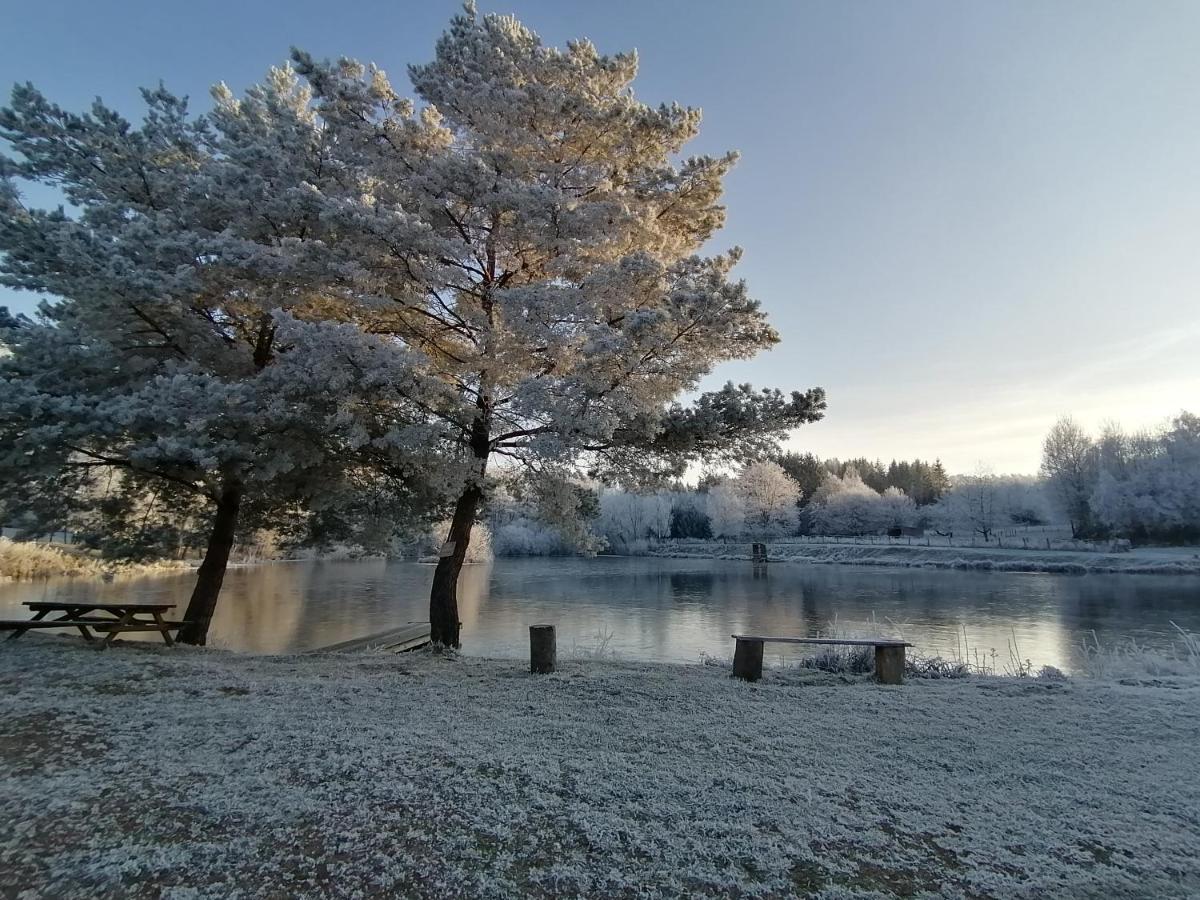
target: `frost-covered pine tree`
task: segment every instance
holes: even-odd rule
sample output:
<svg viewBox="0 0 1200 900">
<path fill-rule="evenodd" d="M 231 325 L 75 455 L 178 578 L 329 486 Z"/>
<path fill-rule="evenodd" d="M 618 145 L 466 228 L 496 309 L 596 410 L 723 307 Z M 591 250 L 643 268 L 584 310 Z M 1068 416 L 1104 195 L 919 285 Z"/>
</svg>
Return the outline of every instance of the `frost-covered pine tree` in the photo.
<svg viewBox="0 0 1200 900">
<path fill-rule="evenodd" d="M 820 389 L 786 394 L 729 385 L 684 406 L 675 401 L 722 361 L 750 356 L 776 342 L 776 334 L 744 284 L 729 277 L 740 251 L 705 258 L 698 251 L 723 223 L 722 181 L 736 157 L 679 157 L 684 145 L 698 133 L 700 112 L 677 105 L 647 106 L 629 88 L 638 68 L 636 54 L 601 55 L 587 40 L 552 49 L 510 16 L 477 17 L 470 3 L 437 44 L 434 61 L 409 69 L 417 93 L 427 105 L 418 117 L 380 72 L 349 61 L 323 63 L 295 53 L 296 68 L 311 84 L 318 114 L 336 140 L 342 191 L 321 196 L 322 218 L 339 224 L 343 236 L 320 259 L 336 289 L 373 310 L 363 326 L 404 342 L 425 358 L 426 371 L 452 394 L 427 401 L 427 414 L 445 430 L 439 456 L 456 467 L 457 493 L 448 540 L 432 581 L 430 616 L 434 642 L 459 645 L 456 584 L 494 459 L 521 463 L 529 471 L 583 470 L 633 485 L 680 473 L 689 460 L 741 462 L 773 452 L 784 430 L 818 418 L 825 403 Z"/>
<path fill-rule="evenodd" d="M 143 92 L 149 111 L 138 128 L 98 101 L 84 115 L 64 111 L 27 84 L 14 89 L 11 106 L 0 112 L 0 133 L 15 152 L 0 164 L 0 282 L 50 296 L 38 322 L 9 321 L 0 340 L 12 352 L 0 361 L 0 477 L 11 508 L 69 517 L 84 508 L 121 514 L 113 493 L 199 509 L 209 517 L 207 545 L 179 638 L 204 644 L 237 530 L 251 512 L 267 522 L 303 509 L 328 526 L 342 509 L 374 507 L 382 515 L 428 504 L 426 467 L 409 464 L 410 450 L 438 440 L 408 396 L 437 394 L 409 347 L 350 324 L 360 311 L 357 300 L 325 291 L 308 267 L 321 267 L 322 249 L 333 236 L 314 201 L 334 184 L 331 138 L 310 108 L 310 95 L 290 72 L 278 70 L 240 101 L 219 88 L 213 114 L 192 119 L 183 100 L 161 90 Z M 17 191 L 19 178 L 61 188 L 70 209 L 29 210 Z"/>
</svg>

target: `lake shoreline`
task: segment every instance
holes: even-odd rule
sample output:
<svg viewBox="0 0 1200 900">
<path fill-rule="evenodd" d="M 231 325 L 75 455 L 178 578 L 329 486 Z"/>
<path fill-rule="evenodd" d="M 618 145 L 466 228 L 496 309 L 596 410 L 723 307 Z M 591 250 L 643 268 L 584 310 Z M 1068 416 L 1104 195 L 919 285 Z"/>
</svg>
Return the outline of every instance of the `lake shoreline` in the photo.
<svg viewBox="0 0 1200 900">
<path fill-rule="evenodd" d="M 1200 678 L 911 680 L 898 688 L 822 673 L 775 669 L 751 686 L 712 666 L 566 661 L 553 676 L 530 676 L 524 663 L 428 653 L 256 656 L 201 649 L 124 645 L 99 654 L 72 638 L 28 637 L 0 649 L 0 711 L 7 726 L 0 759 L 6 789 L 0 812 L 0 890 L 59 896 L 276 895 L 470 897 L 529 895 L 750 896 L 804 894 L 849 898 L 911 893 L 987 897 L 1055 895 L 1184 897 L 1200 891 L 1199 841 Z"/>
<path fill-rule="evenodd" d="M 845 565 L 1057 574 L 1181 575 L 1190 576 L 1200 575 L 1200 548 L 1150 548 L 1122 553 L 1094 553 L 1075 551 L 1035 551 L 1026 549 L 945 547 L 897 544 L 817 543 L 780 541 L 768 542 L 768 562 L 805 563 L 824 565 Z M 695 540 L 673 540 L 650 547 L 645 555 L 664 558 L 752 561 L 750 544 Z"/>
</svg>

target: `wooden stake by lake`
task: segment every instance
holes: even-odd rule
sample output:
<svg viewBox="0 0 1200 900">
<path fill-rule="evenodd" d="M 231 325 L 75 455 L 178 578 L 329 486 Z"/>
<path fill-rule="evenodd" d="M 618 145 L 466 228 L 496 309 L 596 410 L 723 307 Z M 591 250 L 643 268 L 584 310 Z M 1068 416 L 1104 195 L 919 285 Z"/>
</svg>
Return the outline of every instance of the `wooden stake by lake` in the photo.
<svg viewBox="0 0 1200 900">
<path fill-rule="evenodd" d="M 530 672 L 536 674 L 545 674 L 554 672 L 556 667 L 556 644 L 555 625 L 534 625 L 529 627 L 530 635 Z"/>
</svg>

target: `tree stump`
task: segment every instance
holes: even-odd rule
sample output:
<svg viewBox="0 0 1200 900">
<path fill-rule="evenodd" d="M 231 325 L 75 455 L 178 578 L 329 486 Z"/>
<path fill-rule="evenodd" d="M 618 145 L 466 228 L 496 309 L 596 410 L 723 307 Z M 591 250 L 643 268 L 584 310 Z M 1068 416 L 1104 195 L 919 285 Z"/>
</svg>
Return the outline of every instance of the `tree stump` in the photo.
<svg viewBox="0 0 1200 900">
<path fill-rule="evenodd" d="M 761 679 L 762 673 L 764 642 L 760 640 L 751 640 L 736 638 L 733 668 L 733 676 L 747 681 L 754 682 Z"/>
<path fill-rule="evenodd" d="M 904 645 L 896 646 L 876 645 L 875 650 L 875 677 L 879 683 L 897 685 L 903 683 L 903 678 L 905 666 L 905 649 Z"/>
<path fill-rule="evenodd" d="M 556 644 L 555 625 L 534 625 L 529 627 L 530 635 L 530 672 L 536 674 L 545 674 L 554 672 L 556 667 Z"/>
</svg>

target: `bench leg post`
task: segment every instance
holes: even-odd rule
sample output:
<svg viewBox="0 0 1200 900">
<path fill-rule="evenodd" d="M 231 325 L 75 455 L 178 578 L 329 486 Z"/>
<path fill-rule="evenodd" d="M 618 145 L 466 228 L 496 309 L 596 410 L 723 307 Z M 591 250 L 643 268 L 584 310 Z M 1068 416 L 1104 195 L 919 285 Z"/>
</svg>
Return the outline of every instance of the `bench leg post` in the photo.
<svg viewBox="0 0 1200 900">
<path fill-rule="evenodd" d="M 764 642 L 760 640 L 736 639 L 733 666 L 733 676 L 747 681 L 754 682 L 760 680 L 762 676 L 762 669 Z"/>
<path fill-rule="evenodd" d="M 882 684 L 897 685 L 902 683 L 905 666 L 905 646 L 875 646 L 875 676 L 878 682 Z"/>
</svg>

